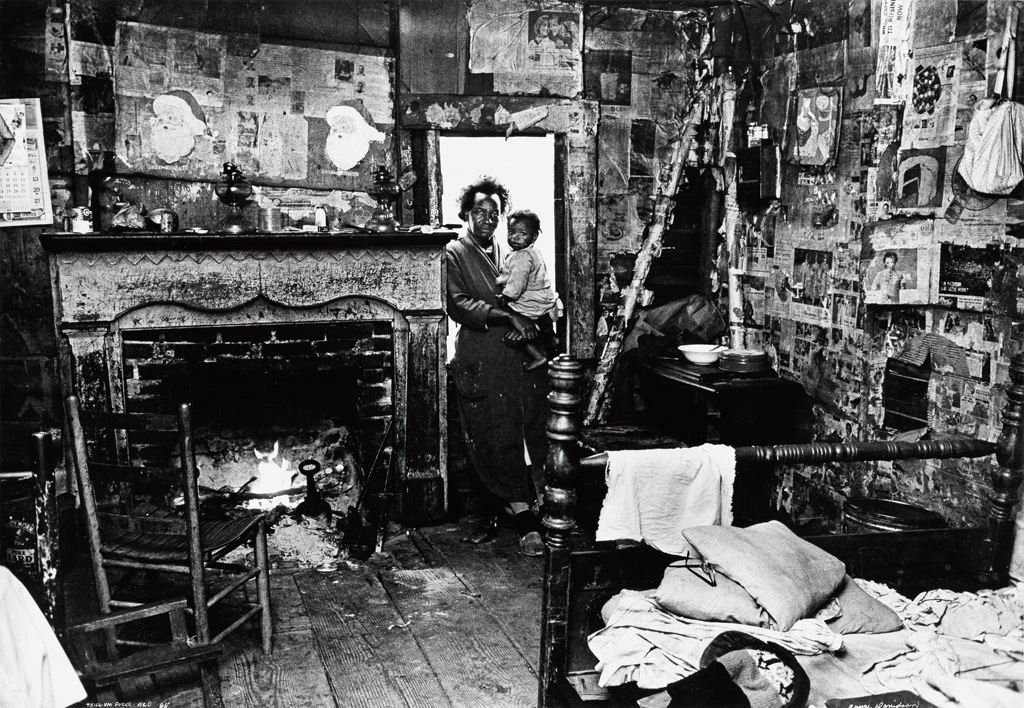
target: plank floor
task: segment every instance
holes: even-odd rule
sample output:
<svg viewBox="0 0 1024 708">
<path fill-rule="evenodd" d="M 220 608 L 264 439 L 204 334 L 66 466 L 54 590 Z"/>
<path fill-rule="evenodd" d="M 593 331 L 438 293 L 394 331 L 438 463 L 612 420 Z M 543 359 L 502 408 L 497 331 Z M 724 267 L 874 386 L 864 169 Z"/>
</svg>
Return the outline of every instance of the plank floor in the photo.
<svg viewBox="0 0 1024 708">
<path fill-rule="evenodd" d="M 262 655 L 255 630 L 236 632 L 228 641 L 220 665 L 224 704 L 232 708 L 296 707 L 385 708 L 524 708 L 536 705 L 540 630 L 543 559 L 521 557 L 511 530 L 501 529 L 495 541 L 477 546 L 459 542 L 474 523 L 469 519 L 456 523 L 399 532 L 385 542 L 384 551 L 366 563 L 342 562 L 336 572 L 322 573 L 312 570 L 281 570 L 273 572 L 271 585 L 275 633 L 273 654 Z M 202 699 L 197 682 L 186 688 L 165 689 L 159 703 L 170 708 L 202 708 Z"/>
</svg>

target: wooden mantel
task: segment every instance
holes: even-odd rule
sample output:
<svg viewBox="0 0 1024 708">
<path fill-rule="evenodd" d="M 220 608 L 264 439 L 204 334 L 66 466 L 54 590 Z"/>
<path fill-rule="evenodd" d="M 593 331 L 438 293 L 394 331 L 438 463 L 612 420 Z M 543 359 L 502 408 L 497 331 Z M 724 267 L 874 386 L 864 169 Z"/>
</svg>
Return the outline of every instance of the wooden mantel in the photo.
<svg viewBox="0 0 1024 708">
<path fill-rule="evenodd" d="M 398 476 L 399 510 L 404 520 L 417 524 L 441 520 L 447 508 L 446 346 L 447 332 L 444 245 L 456 236 L 452 233 L 284 233 L 262 234 L 43 234 L 40 241 L 49 255 L 63 394 L 77 392 L 84 400 L 107 401 L 116 409 L 124 409 L 125 395 L 121 333 L 127 330 L 285 323 L 332 323 L 344 321 L 391 321 L 394 335 L 394 455 Z"/>
</svg>

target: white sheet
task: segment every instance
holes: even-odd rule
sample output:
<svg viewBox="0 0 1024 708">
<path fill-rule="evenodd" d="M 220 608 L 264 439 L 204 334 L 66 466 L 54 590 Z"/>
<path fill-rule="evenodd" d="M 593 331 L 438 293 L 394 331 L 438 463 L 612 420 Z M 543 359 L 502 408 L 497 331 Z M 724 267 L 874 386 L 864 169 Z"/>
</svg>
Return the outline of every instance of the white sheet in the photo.
<svg viewBox="0 0 1024 708">
<path fill-rule="evenodd" d="M 682 529 L 692 526 L 732 525 L 732 501 L 735 473 L 735 451 L 729 446 L 704 444 L 699 447 L 608 452 L 606 475 L 607 491 L 599 518 L 596 541 L 643 541 L 663 552 L 675 555 L 684 555 L 688 547 L 682 535 Z"/>
<path fill-rule="evenodd" d="M 0 708 L 62 708 L 81 701 L 87 697 L 86 691 L 47 621 L 27 590 L 8 568 L 0 566 Z"/>
<path fill-rule="evenodd" d="M 616 595 L 617 602 L 608 615 L 605 627 L 589 636 L 588 645 L 599 661 L 597 668 L 600 672 L 599 685 L 606 687 L 633 681 L 641 688 L 656 689 L 692 674 L 699 668 L 699 659 L 708 643 L 721 633 L 730 629 L 744 632 L 763 640 L 780 644 L 796 654 L 815 654 L 824 651 L 838 651 L 842 646 L 842 636 L 831 631 L 822 620 L 810 619 L 799 620 L 787 633 L 747 625 L 689 620 L 664 611 L 649 597 L 643 593 L 625 590 Z"/>
<path fill-rule="evenodd" d="M 823 633 L 801 620 L 790 632 L 782 633 L 744 625 L 688 621 L 660 610 L 644 592 L 622 591 L 606 619 L 606 627 L 590 636 L 589 646 L 599 660 L 600 685 L 609 686 L 634 681 L 642 688 L 660 688 L 697 670 L 703 650 L 714 636 L 732 628 L 785 646 L 795 653 L 810 678 L 811 690 L 808 705 L 820 708 L 829 698 L 850 698 L 905 689 L 921 696 L 939 708 L 1019 708 L 1024 705 L 1024 585 L 977 593 L 956 593 L 944 590 L 930 591 L 910 600 L 881 584 L 858 580 L 864 589 L 898 612 L 906 628 L 892 633 L 836 635 L 822 624 Z"/>
</svg>

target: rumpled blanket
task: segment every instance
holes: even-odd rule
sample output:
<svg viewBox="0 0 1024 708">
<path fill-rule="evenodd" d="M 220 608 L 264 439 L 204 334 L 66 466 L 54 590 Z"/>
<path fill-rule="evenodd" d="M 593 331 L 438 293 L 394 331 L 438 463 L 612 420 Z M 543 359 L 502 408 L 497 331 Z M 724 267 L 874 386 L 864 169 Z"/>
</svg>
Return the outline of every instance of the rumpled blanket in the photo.
<svg viewBox="0 0 1024 708">
<path fill-rule="evenodd" d="M 656 549 L 674 555 L 683 555 L 688 547 L 683 539 L 682 529 L 693 526 L 733 524 L 732 501 L 735 473 L 735 451 L 730 446 L 705 444 L 698 447 L 608 452 L 606 475 L 607 491 L 599 518 L 596 541 L 642 540 Z"/>
<path fill-rule="evenodd" d="M 0 708 L 62 708 L 86 699 L 86 692 L 53 631 L 28 591 L 8 568 L 0 566 Z"/>
<path fill-rule="evenodd" d="M 661 610 L 652 600 L 653 591 L 622 591 L 606 604 L 605 628 L 589 636 L 590 649 L 599 658 L 600 686 L 611 686 L 633 681 L 642 688 L 659 689 L 696 671 L 705 646 L 719 634 L 732 628 L 787 647 L 798 656 L 812 683 L 808 706 L 822 706 L 828 698 L 847 698 L 908 689 L 940 708 L 1018 708 L 1024 704 L 1024 586 L 1012 586 L 994 591 L 961 593 L 944 590 L 928 591 L 911 600 L 880 583 L 858 579 L 859 586 L 898 613 L 907 629 L 885 634 L 837 635 L 819 621 L 799 620 L 788 633 L 729 623 L 686 620 Z"/>
<path fill-rule="evenodd" d="M 897 601 L 900 607 L 893 607 L 900 614 L 908 628 L 904 648 L 881 658 L 864 669 L 865 678 L 889 690 L 904 688 L 911 690 L 940 708 L 1010 708 L 1024 705 L 1024 587 L 1011 586 L 998 590 L 985 590 L 975 593 L 939 589 L 924 592 L 911 601 Z M 893 597 L 883 595 L 878 598 L 892 607 Z"/>
<path fill-rule="evenodd" d="M 662 610 L 647 593 L 623 590 L 606 607 L 606 626 L 588 637 L 589 647 L 598 659 L 599 683 L 603 688 L 633 681 L 641 688 L 650 689 L 662 688 L 698 670 L 700 656 L 712 639 L 728 629 L 736 629 L 763 640 L 774 642 L 802 655 L 839 651 L 843 644 L 843 637 L 829 629 L 824 622 L 814 619 L 799 620 L 787 633 L 740 624 L 689 620 Z"/>
</svg>

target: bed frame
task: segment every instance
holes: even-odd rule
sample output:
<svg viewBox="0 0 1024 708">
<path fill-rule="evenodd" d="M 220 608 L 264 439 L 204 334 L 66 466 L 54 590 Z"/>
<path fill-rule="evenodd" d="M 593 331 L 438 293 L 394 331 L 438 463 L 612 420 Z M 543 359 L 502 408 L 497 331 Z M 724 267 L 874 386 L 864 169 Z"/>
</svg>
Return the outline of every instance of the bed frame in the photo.
<svg viewBox="0 0 1024 708">
<path fill-rule="evenodd" d="M 798 464 L 852 461 L 985 457 L 994 454 L 999 464 L 991 474 L 990 512 L 987 524 L 972 528 L 812 536 L 807 539 L 844 561 L 851 576 L 885 582 L 910 597 L 923 589 L 944 587 L 966 591 L 1007 585 L 1014 537 L 1014 509 L 1019 501 L 1024 462 L 1024 354 L 1019 354 L 1011 361 L 1001 432 L 996 443 L 972 438 L 907 442 L 882 441 L 798 444 L 736 448 L 737 472 L 741 474 L 745 462 Z M 550 415 L 548 423 L 549 453 L 546 463 L 545 518 L 547 551 L 545 565 L 538 706 L 543 707 L 628 705 L 636 696 L 635 688 L 629 697 L 597 686 L 596 660 L 587 647 L 586 636 L 600 627 L 599 610 L 604 601 L 624 588 L 641 589 L 658 586 L 665 566 L 674 559 L 644 546 L 618 550 L 596 545 L 576 533 L 576 501 L 582 471 L 601 480 L 606 457 L 593 455 L 581 464 L 579 443 L 584 369 L 580 361 L 561 356 L 550 364 Z"/>
</svg>

